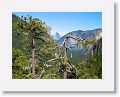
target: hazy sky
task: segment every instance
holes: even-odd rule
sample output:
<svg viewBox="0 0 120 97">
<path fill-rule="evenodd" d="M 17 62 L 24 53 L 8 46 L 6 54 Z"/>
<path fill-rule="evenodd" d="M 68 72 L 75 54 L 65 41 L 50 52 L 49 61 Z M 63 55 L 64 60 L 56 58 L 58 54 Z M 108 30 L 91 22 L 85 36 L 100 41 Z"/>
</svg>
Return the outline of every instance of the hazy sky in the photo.
<svg viewBox="0 0 120 97">
<path fill-rule="evenodd" d="M 46 23 L 46 25 L 50 26 L 52 28 L 51 33 L 52 34 L 56 33 L 54 32 L 59 32 L 61 36 L 62 36 L 69 32 L 79 30 L 90 30 L 98 28 L 102 28 L 102 13 L 100 12 L 16 12 L 13 14 L 17 14 L 15 15 L 22 17 L 20 16 L 25 16 L 30 15 L 34 18 L 38 18 Z"/>
</svg>

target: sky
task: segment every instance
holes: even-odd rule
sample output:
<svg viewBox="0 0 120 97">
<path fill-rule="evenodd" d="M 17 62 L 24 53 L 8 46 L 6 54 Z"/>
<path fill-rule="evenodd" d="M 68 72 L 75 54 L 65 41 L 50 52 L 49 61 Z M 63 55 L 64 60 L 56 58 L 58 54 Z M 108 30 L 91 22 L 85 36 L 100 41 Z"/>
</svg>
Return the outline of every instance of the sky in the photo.
<svg viewBox="0 0 120 97">
<path fill-rule="evenodd" d="M 34 18 L 38 18 L 44 22 L 46 23 L 46 25 L 50 26 L 52 28 L 51 33 L 52 35 L 56 34 L 54 33 L 57 32 L 62 36 L 68 33 L 69 32 L 75 31 L 78 30 L 91 30 L 99 28 L 102 28 L 102 13 L 100 12 L 15 12 L 13 13 L 20 17 L 22 16 L 26 16 L 29 15 L 33 17 Z"/>
</svg>

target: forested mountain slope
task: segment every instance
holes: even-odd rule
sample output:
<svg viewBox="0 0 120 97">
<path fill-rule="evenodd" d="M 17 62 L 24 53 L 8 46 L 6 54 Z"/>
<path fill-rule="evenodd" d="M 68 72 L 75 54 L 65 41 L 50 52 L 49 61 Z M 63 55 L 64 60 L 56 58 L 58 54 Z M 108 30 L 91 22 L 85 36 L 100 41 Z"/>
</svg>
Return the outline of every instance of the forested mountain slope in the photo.
<svg viewBox="0 0 120 97">
<path fill-rule="evenodd" d="M 51 36 L 50 31 L 51 28 L 38 18 L 33 18 L 29 15 L 25 17 L 24 16 L 20 17 L 19 17 L 14 14 L 12 14 L 12 78 L 15 79 L 64 79 L 62 78 L 71 79 L 98 79 L 102 78 L 102 37 L 100 32 L 102 32 L 102 29 L 90 30 L 86 32 L 82 31 L 83 30 L 76 31 L 69 33 L 61 38 L 56 42 Z M 80 42 L 78 48 L 77 50 L 75 45 L 69 48 L 69 47 L 65 46 L 65 41 L 64 43 L 65 38 L 69 35 L 76 38 L 79 36 L 84 39 L 84 41 Z M 69 40 L 68 38 L 69 43 L 74 42 L 75 44 L 74 40 Z M 60 45 L 63 43 L 62 47 Z M 71 45 L 72 44 L 68 45 L 71 46 Z"/>
</svg>

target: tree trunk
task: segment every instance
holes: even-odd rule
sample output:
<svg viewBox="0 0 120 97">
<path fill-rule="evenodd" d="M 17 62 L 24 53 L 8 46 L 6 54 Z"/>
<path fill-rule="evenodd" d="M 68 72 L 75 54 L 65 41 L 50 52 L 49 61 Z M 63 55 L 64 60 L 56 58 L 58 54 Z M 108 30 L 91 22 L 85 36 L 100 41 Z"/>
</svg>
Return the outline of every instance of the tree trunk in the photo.
<svg viewBox="0 0 120 97">
<path fill-rule="evenodd" d="M 35 76 L 35 40 L 33 36 L 32 41 L 32 74 L 34 78 Z"/>
<path fill-rule="evenodd" d="M 67 48 L 66 43 L 67 41 L 65 37 L 64 44 L 64 74 L 63 72 L 64 79 L 67 79 L 67 73 L 66 69 L 67 59 Z"/>
</svg>

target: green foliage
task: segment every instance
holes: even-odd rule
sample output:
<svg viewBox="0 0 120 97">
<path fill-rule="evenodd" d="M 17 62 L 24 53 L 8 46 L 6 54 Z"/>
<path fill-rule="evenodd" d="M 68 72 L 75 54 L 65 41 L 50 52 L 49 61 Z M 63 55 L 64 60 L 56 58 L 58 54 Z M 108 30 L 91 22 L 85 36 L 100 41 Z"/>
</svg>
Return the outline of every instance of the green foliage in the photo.
<svg viewBox="0 0 120 97">
<path fill-rule="evenodd" d="M 29 69 L 29 73 L 24 74 L 22 73 L 25 71 L 26 65 L 31 64 L 31 53 L 33 48 L 35 48 L 35 56 L 36 64 L 35 64 L 36 74 L 37 76 L 37 72 L 38 74 L 41 68 L 45 61 L 49 59 L 54 58 L 54 52 L 52 48 L 53 48 L 57 45 L 56 44 L 51 38 L 49 34 L 51 29 L 49 26 L 45 25 L 45 22 L 43 22 L 37 18 L 33 18 L 30 16 L 25 17 L 23 16 L 20 18 L 13 14 L 12 21 L 12 31 L 13 39 L 12 37 L 13 44 L 12 42 L 13 48 L 13 54 L 12 58 L 13 62 L 13 78 L 22 78 L 26 77 L 27 78 L 29 74 L 30 79 L 31 77 L 31 68 Z M 35 40 L 35 45 L 33 45 L 32 41 L 33 37 Z M 23 77 L 22 74 L 24 75 Z M 41 63 L 42 65 L 40 65 Z"/>
<path fill-rule="evenodd" d="M 24 53 L 19 49 L 17 49 L 13 48 L 12 53 L 13 51 L 12 56 L 12 72 L 13 76 L 11 77 L 15 78 L 19 78 L 17 79 L 22 78 L 30 78 L 30 73 L 31 73 L 30 69 L 28 69 L 25 68 L 28 67 L 29 68 L 30 66 L 30 65 L 29 61 Z"/>
<path fill-rule="evenodd" d="M 19 49 L 17 49 L 13 48 L 12 53 L 13 51 L 12 60 L 14 62 L 12 62 L 14 66 L 21 66 L 22 67 L 29 66 L 29 65 L 26 55 Z"/>
<path fill-rule="evenodd" d="M 46 67 L 45 72 L 42 77 L 42 79 L 61 79 L 61 77 L 59 73 L 60 73 L 59 70 L 59 68 L 47 68 Z M 57 64 L 56 63 L 56 65 L 57 65 Z"/>
<path fill-rule="evenodd" d="M 102 55 L 103 54 L 99 53 L 97 54 L 92 57 L 87 61 L 81 61 L 77 66 L 79 78 L 84 79 L 101 79 L 102 77 Z"/>
<path fill-rule="evenodd" d="M 49 41 L 46 42 L 45 44 L 42 45 L 42 48 L 41 48 L 36 52 L 39 55 L 37 56 L 40 61 L 40 64 L 43 64 L 46 61 L 50 59 L 55 58 L 54 54 L 55 54 L 54 48 L 55 48 L 56 44 L 55 42 L 50 39 Z M 42 62 L 44 62 L 42 63 Z"/>
<path fill-rule="evenodd" d="M 82 42 L 82 46 L 86 48 L 88 48 L 89 45 L 93 45 L 97 43 L 97 41 L 95 40 L 91 40 L 87 41 L 89 40 L 84 40 L 84 42 Z"/>
<path fill-rule="evenodd" d="M 36 43 L 37 42 L 39 41 L 37 40 L 42 40 L 40 41 L 45 42 L 45 40 L 47 40 L 48 35 L 49 37 L 48 33 L 50 32 L 50 27 L 45 25 L 45 22 L 43 22 L 37 18 L 31 18 L 33 17 L 28 15 L 27 17 L 22 16 L 21 18 L 17 17 L 15 18 L 17 19 L 13 19 L 14 22 L 12 24 L 13 32 L 14 30 L 17 34 L 18 35 L 21 37 L 22 37 L 21 40 L 24 45 L 24 48 L 28 50 L 31 50 L 32 48 L 32 39 L 34 38 Z"/>
<path fill-rule="evenodd" d="M 12 25 L 12 37 L 13 35 L 12 42 L 13 42 L 12 45 L 13 46 L 12 53 L 12 77 L 15 79 L 33 79 L 32 72 L 31 74 L 32 68 L 31 66 L 32 64 L 31 60 L 32 56 L 32 50 L 34 47 L 35 51 L 35 66 L 36 76 L 42 73 L 42 70 L 46 61 L 56 58 L 55 54 L 59 52 L 54 49 L 57 45 L 52 39 L 50 36 L 50 32 L 51 28 L 49 26 L 45 25 L 45 22 L 43 22 L 39 19 L 37 18 L 33 18 L 30 16 L 29 15 L 26 17 L 23 16 L 20 18 L 13 14 Z M 101 79 L 102 77 L 102 52 L 95 52 L 93 56 L 90 56 L 90 58 L 86 60 L 82 60 L 85 58 L 83 57 L 79 57 L 82 55 L 84 56 L 85 51 L 80 51 L 72 52 L 73 53 L 75 54 L 74 58 L 70 58 L 71 53 L 68 49 L 67 54 L 68 58 L 70 62 L 71 63 L 75 66 L 78 72 L 76 76 L 76 70 L 72 68 L 73 69 L 67 70 L 70 72 L 67 72 L 67 78 L 70 79 L 74 79 L 78 78 L 83 79 Z M 63 61 L 65 61 L 62 59 L 58 59 L 60 60 L 50 62 L 46 65 L 49 65 L 45 67 L 45 71 L 41 78 L 44 79 L 63 79 L 63 76 L 65 65 Z M 84 47 L 87 48 L 91 45 L 96 45 L 95 50 L 96 51 L 98 51 L 99 43 L 99 42 L 102 43 L 103 42 L 94 40 L 89 41 L 87 40 L 82 43 L 83 48 Z M 65 55 L 64 54 L 64 48 L 60 48 L 61 56 Z M 35 45 L 33 45 L 32 41 L 33 37 L 35 40 Z"/>
</svg>

